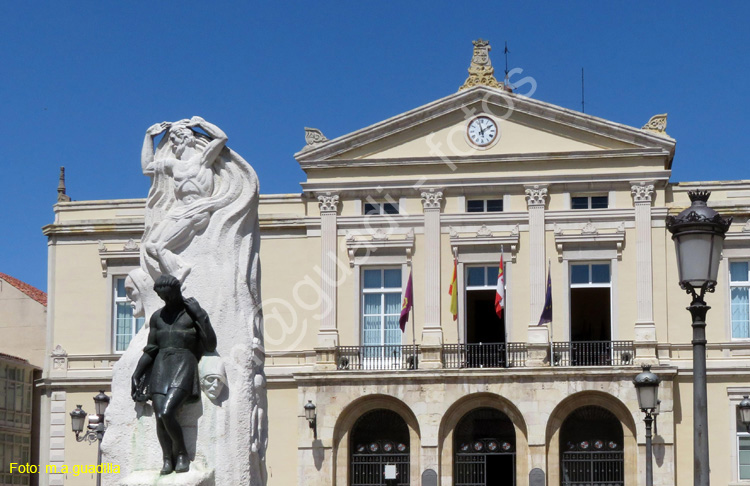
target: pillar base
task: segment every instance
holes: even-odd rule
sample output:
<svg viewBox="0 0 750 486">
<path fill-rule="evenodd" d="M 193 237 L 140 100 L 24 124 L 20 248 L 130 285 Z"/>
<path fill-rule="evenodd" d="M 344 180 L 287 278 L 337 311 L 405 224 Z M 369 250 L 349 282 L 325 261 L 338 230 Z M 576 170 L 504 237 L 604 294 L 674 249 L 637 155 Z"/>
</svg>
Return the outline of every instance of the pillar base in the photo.
<svg viewBox="0 0 750 486">
<path fill-rule="evenodd" d="M 636 322 L 634 327 L 635 333 L 635 338 L 634 342 L 635 350 L 635 357 L 634 364 L 641 366 L 646 365 L 658 365 L 659 361 L 657 353 L 657 345 L 655 325 L 653 322 Z"/>
<path fill-rule="evenodd" d="M 532 325 L 528 327 L 527 352 L 526 366 L 531 367 L 545 367 L 550 366 L 549 347 L 549 328 L 545 325 L 542 326 Z"/>
<path fill-rule="evenodd" d="M 329 371 L 337 369 L 336 356 L 336 347 L 316 347 L 315 349 L 316 356 L 316 360 L 314 368 L 317 371 Z"/>
<path fill-rule="evenodd" d="M 325 348 L 335 347 L 339 345 L 339 337 L 337 329 L 333 328 L 334 329 L 320 329 L 317 335 L 317 341 L 318 347 Z"/>
<path fill-rule="evenodd" d="M 443 367 L 442 362 L 442 345 L 423 345 L 420 346 L 420 360 L 418 364 L 418 369 L 439 369 Z"/>
<path fill-rule="evenodd" d="M 439 324 L 437 325 L 425 325 L 422 332 L 422 337 L 421 342 L 422 346 L 442 346 L 443 342 L 443 336 L 442 329 Z"/>
</svg>

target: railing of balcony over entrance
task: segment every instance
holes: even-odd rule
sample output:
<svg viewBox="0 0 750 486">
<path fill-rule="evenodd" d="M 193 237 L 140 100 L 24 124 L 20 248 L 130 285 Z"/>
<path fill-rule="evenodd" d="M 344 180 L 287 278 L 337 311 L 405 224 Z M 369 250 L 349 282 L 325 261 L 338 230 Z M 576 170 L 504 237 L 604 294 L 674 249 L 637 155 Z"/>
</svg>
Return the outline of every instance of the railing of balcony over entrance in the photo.
<svg viewBox="0 0 750 486">
<path fill-rule="evenodd" d="M 635 355 L 635 349 L 633 341 L 582 341 L 578 342 L 553 342 L 551 346 L 551 366 L 615 366 L 632 365 Z"/>
<path fill-rule="evenodd" d="M 523 367 L 526 362 L 526 343 L 470 343 L 468 344 L 443 344 L 443 367 L 449 369 L 472 368 L 500 368 Z"/>
<path fill-rule="evenodd" d="M 336 348 L 337 369 L 342 370 L 413 370 L 418 368 L 418 346 L 414 345 L 366 345 L 364 346 L 340 346 Z"/>
</svg>

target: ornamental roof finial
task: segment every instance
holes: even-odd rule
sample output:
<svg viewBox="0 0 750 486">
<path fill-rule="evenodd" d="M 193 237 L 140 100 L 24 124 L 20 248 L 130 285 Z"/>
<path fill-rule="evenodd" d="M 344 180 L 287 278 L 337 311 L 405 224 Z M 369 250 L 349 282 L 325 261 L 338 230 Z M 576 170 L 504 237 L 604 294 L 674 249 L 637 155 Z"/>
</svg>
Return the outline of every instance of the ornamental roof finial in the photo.
<svg viewBox="0 0 750 486">
<path fill-rule="evenodd" d="M 72 199 L 66 194 L 65 179 L 65 168 L 60 166 L 60 170 L 59 181 L 57 191 L 58 193 L 57 202 L 68 202 Z"/>
<path fill-rule="evenodd" d="M 494 72 L 489 55 L 491 48 L 488 40 L 479 39 L 473 42 L 474 47 L 470 66 L 468 70 L 469 76 L 459 90 L 467 89 L 476 86 L 482 85 L 497 88 L 504 88 L 503 84 L 499 83 L 494 76 Z"/>
</svg>

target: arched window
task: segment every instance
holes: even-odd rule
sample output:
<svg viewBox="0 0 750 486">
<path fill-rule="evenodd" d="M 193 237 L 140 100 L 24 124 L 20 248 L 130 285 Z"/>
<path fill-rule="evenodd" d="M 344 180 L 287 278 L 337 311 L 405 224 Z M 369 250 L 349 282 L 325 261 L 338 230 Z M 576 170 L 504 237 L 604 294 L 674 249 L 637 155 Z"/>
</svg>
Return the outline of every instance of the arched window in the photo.
<svg viewBox="0 0 750 486">
<path fill-rule="evenodd" d="M 579 408 L 569 415 L 563 423 L 560 436 L 561 466 L 561 486 L 592 486 L 596 485 L 623 486 L 624 480 L 623 428 L 614 414 L 604 408 L 592 405 Z"/>
<path fill-rule="evenodd" d="M 455 435 L 454 482 L 455 486 L 495 485 L 500 484 L 511 486 L 515 485 L 515 455 L 516 447 L 515 428 L 512 422 L 504 413 L 492 408 L 480 408 L 467 413 L 459 422 L 456 428 Z"/>
<path fill-rule="evenodd" d="M 409 486 L 409 431 L 406 422 L 394 411 L 383 409 L 377 409 L 368 412 L 358 419 L 352 429 L 350 449 L 351 453 L 350 460 L 351 486 L 369 486 L 386 485 Z M 395 470 L 396 474 L 396 481 L 386 481 L 386 472 Z"/>
</svg>

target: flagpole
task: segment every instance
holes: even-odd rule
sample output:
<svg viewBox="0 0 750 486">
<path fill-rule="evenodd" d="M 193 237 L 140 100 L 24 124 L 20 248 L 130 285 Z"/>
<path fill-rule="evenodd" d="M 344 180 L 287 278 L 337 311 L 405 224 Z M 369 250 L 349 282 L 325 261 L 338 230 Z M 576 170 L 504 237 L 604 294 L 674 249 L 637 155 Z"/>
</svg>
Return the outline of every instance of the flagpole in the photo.
<svg viewBox="0 0 750 486">
<path fill-rule="evenodd" d="M 507 316 L 507 294 L 504 289 L 503 295 L 505 296 L 505 302 L 503 302 L 504 336 L 505 346 L 505 362 L 507 368 L 509 363 L 508 358 L 508 350 L 509 346 L 508 337 L 508 323 L 506 318 Z M 503 286 L 505 287 L 504 259 L 504 245 L 501 244 L 501 261 L 503 265 L 502 271 L 503 275 Z"/>
<path fill-rule="evenodd" d="M 413 346 L 416 346 L 415 329 L 416 324 L 415 315 L 415 307 L 412 302 L 411 310 L 412 316 L 412 328 Z M 412 275 L 412 298 L 413 296 L 413 273 L 412 262 L 409 262 L 410 274 L 411 277 Z"/>
</svg>

